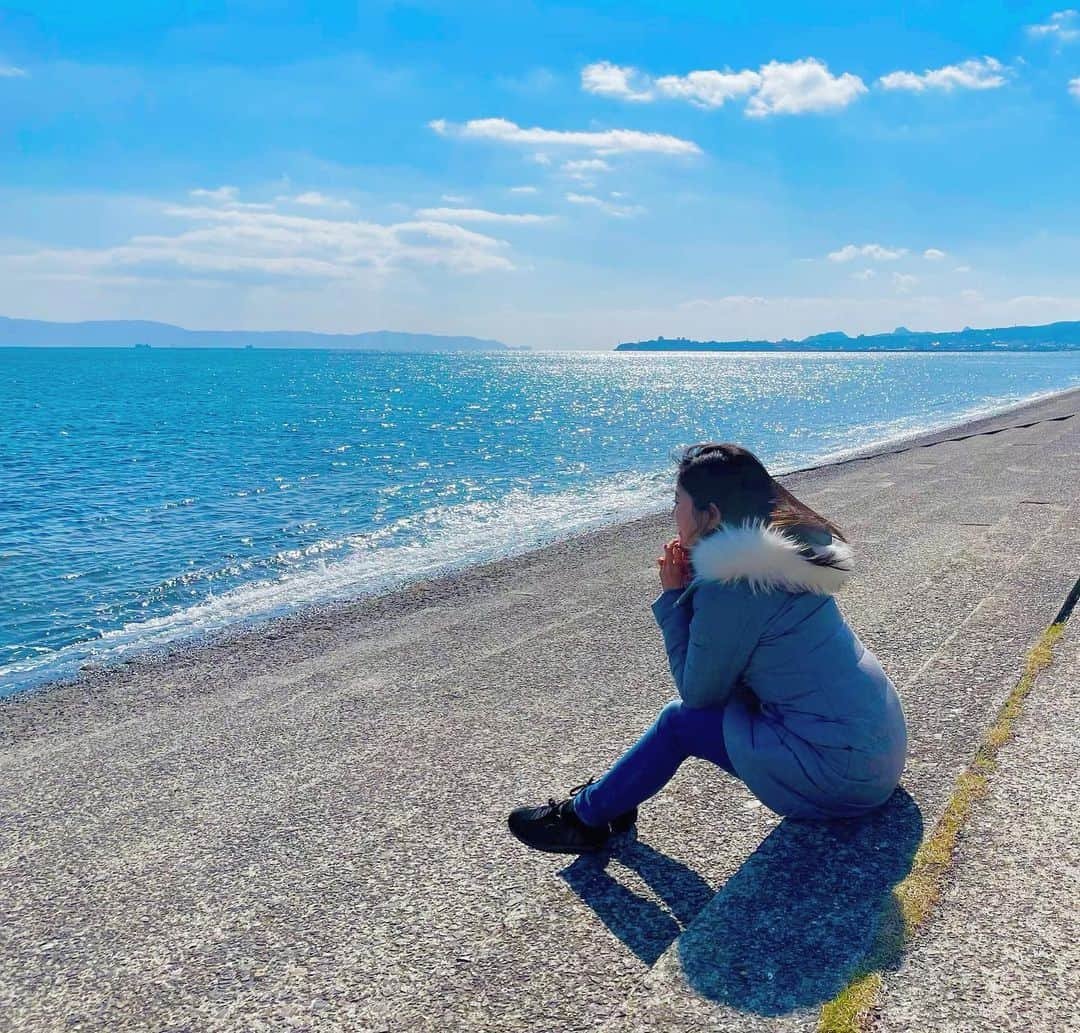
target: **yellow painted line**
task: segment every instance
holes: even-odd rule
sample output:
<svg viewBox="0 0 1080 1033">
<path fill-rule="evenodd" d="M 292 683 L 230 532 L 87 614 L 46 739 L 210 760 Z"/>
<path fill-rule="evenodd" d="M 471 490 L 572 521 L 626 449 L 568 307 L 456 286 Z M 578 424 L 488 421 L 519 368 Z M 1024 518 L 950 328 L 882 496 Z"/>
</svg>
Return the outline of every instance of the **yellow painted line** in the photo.
<svg viewBox="0 0 1080 1033">
<path fill-rule="evenodd" d="M 1065 623 L 1064 618 L 1050 625 L 1027 654 L 1024 671 L 981 742 L 970 765 L 958 778 L 941 819 L 916 853 L 909 874 L 892 890 L 896 903 L 884 908 L 875 943 L 847 987 L 821 1008 L 817 1033 L 864 1033 L 883 983 L 883 973 L 900 955 L 939 899 L 945 877 L 952 863 L 958 834 L 968 817 L 974 801 L 986 793 L 1000 747 L 1012 737 L 1014 720 L 1019 714 L 1039 672 L 1050 664 L 1054 645 L 1064 631 Z M 885 916 L 896 915 L 891 921 Z"/>
</svg>

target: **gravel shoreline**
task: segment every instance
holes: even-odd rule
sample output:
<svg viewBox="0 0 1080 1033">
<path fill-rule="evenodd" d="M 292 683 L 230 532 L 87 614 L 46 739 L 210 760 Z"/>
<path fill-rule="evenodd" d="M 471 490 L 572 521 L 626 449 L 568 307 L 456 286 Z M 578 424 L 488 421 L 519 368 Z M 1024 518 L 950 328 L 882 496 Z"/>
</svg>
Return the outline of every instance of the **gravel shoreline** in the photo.
<svg viewBox="0 0 1080 1033">
<path fill-rule="evenodd" d="M 355 625 L 400 606 L 406 612 L 415 599 L 444 601 L 460 590 L 468 592 L 478 579 L 513 577 L 516 565 L 528 565 L 539 557 L 566 558 L 578 548 L 592 548 L 618 534 L 619 527 L 639 532 L 648 528 L 659 542 L 671 537 L 670 516 L 664 511 L 591 529 L 517 555 L 474 564 L 379 593 L 318 604 L 293 613 L 237 623 L 191 639 L 181 639 L 104 666 L 91 660 L 76 675 L 49 681 L 7 696 L 0 695 L 0 707 L 44 696 L 74 698 L 84 691 L 91 696 L 109 690 L 109 682 L 123 683 L 131 673 L 150 669 L 159 671 L 171 664 L 182 670 L 204 654 L 227 650 L 250 651 L 253 657 L 269 659 L 266 654 L 273 651 L 273 643 L 310 631 L 344 635 Z M 1004 418 L 1015 424 L 1038 418 L 1047 404 L 1075 393 L 1080 408 L 1080 388 L 1067 388 L 982 416 L 931 430 L 891 438 L 854 450 L 846 450 L 840 458 L 777 475 L 779 480 L 794 491 L 793 483 L 812 485 L 822 473 L 865 458 L 916 447 L 974 433 L 999 425 Z"/>
</svg>

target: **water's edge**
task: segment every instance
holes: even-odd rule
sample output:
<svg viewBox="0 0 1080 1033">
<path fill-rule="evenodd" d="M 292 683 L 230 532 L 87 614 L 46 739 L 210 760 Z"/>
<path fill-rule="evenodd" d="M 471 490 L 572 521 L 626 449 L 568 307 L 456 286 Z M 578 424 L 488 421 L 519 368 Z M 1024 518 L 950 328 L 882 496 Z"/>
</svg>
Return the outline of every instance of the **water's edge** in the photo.
<svg viewBox="0 0 1080 1033">
<path fill-rule="evenodd" d="M 492 559 L 469 562 L 428 575 L 422 575 L 376 591 L 306 605 L 289 612 L 247 619 L 168 642 L 107 664 L 91 663 L 75 674 L 48 680 L 4 695 L 0 690 L 0 705 L 10 704 L 59 690 L 71 691 L 83 687 L 89 690 L 125 670 L 158 665 L 211 648 L 222 649 L 242 640 L 275 639 L 314 623 L 346 624 L 360 617 L 362 611 L 373 603 L 423 592 L 425 587 L 434 583 L 451 587 L 455 581 L 476 576 L 479 571 L 508 569 L 550 549 L 612 531 L 617 527 L 670 519 L 667 507 L 557 536 L 541 544 Z M 961 419 L 896 436 L 872 440 L 857 447 L 823 454 L 804 466 L 789 469 L 779 465 L 770 471 L 779 479 L 835 465 L 983 429 L 988 422 L 1015 412 L 1020 420 L 1022 412 L 1050 400 L 1075 395 L 1080 403 L 1080 386 L 1036 394 L 1002 407 L 976 410 Z"/>
</svg>

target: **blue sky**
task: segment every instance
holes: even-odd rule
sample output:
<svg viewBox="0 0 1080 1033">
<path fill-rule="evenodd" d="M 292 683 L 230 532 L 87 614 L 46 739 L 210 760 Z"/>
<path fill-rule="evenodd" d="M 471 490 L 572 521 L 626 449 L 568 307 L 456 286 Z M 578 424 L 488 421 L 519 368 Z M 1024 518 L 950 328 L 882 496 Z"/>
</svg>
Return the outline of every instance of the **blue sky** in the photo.
<svg viewBox="0 0 1080 1033">
<path fill-rule="evenodd" d="M 542 348 L 599 348 L 654 335 L 718 338 L 798 336 L 830 329 L 952 328 L 1080 319 L 1080 13 L 1059 6 L 1021 3 L 787 4 L 640 2 L 562 4 L 194 2 L 81 4 L 15 0 L 0 12 L 0 314 L 41 319 L 147 318 L 206 328 L 390 329 L 471 334 Z"/>
</svg>

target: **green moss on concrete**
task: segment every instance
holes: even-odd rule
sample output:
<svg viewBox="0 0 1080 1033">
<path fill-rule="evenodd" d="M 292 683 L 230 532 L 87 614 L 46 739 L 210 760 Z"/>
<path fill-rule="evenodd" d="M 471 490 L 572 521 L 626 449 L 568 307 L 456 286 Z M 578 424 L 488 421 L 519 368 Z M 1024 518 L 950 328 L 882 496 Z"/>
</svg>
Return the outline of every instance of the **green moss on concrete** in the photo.
<svg viewBox="0 0 1080 1033">
<path fill-rule="evenodd" d="M 915 931 L 922 925 L 939 898 L 945 877 L 952 862 L 958 836 L 969 815 L 974 801 L 987 792 L 1000 747 L 1012 737 L 1014 720 L 1019 716 L 1039 672 L 1051 662 L 1054 645 L 1065 629 L 1063 622 L 1050 625 L 1029 652 L 1020 679 L 999 711 L 967 769 L 959 776 L 941 819 L 916 853 L 910 873 L 892 890 L 896 905 L 885 909 L 873 947 L 847 987 L 821 1008 L 817 1033 L 861 1033 L 865 1030 L 883 984 L 883 971 L 902 954 Z M 900 921 L 887 919 L 889 914 L 900 914 Z"/>
<path fill-rule="evenodd" d="M 882 983 L 882 975 L 879 970 L 863 974 L 855 979 L 835 998 L 822 1007 L 819 1028 L 827 1030 L 831 1033 L 860 1033 L 880 990 Z"/>
</svg>

